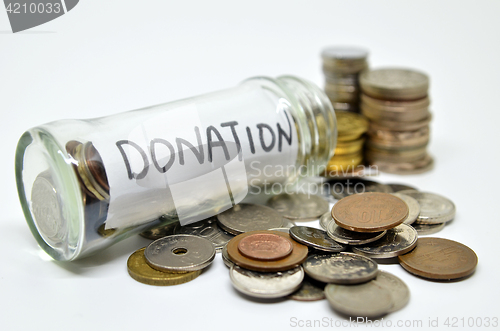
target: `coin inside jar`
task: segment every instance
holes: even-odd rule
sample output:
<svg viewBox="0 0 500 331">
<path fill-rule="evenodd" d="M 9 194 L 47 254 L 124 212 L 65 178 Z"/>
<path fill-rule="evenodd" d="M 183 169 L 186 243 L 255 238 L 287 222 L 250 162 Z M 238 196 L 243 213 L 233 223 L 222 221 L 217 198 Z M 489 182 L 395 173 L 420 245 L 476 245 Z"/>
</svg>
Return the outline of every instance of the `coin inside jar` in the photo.
<svg viewBox="0 0 500 331">
<path fill-rule="evenodd" d="M 293 246 L 291 242 L 282 236 L 270 233 L 257 233 L 243 238 L 238 244 L 238 249 L 241 254 L 249 258 L 259 260 L 267 260 L 269 261 L 281 259 L 291 254 Z"/>
</svg>

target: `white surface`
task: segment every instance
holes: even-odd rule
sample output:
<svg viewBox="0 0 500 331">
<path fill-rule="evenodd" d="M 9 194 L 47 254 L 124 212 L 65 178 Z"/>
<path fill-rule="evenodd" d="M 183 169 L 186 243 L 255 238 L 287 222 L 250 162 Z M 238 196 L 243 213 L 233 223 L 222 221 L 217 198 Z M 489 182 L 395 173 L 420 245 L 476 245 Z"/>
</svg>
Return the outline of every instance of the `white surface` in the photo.
<svg viewBox="0 0 500 331">
<path fill-rule="evenodd" d="M 160 328 L 164 330 L 210 330 L 214 329 L 271 330 L 298 329 L 291 326 L 290 320 L 342 319 L 324 301 L 308 303 L 289 301 L 261 303 L 245 299 L 231 287 L 228 272 L 219 255 L 213 265 L 197 279 L 187 284 L 173 287 L 153 287 L 137 283 L 127 275 L 126 260 L 133 251 L 147 244 L 147 240 L 137 237 L 122 242 L 95 257 L 72 263 L 53 262 L 38 248 L 25 223 L 17 197 L 13 167 L 16 141 L 26 129 L 49 121 L 67 118 L 92 118 L 178 99 L 232 86 L 250 76 L 292 74 L 308 78 L 321 85 L 320 50 L 327 45 L 359 45 L 370 49 L 370 66 L 397 65 L 417 68 L 430 74 L 433 115 L 431 151 L 436 160 L 435 171 L 419 176 L 381 176 L 378 181 L 405 183 L 449 197 L 457 206 L 456 220 L 437 235 L 464 243 L 475 250 L 480 260 L 475 276 L 461 282 L 437 283 L 414 277 L 397 265 L 380 265 L 381 269 L 391 272 L 403 279 L 411 289 L 412 297 L 407 307 L 386 317 L 395 325 L 398 320 L 422 320 L 424 326 L 437 317 L 442 328 L 446 318 L 499 317 L 498 209 L 498 152 L 500 115 L 498 92 L 500 86 L 499 1 L 493 1 L 248 1 L 166 1 L 82 0 L 71 12 L 51 22 L 19 34 L 11 34 L 6 12 L 0 8 L 0 97 L 2 144 L 2 176 L 0 236 L 0 326 L 3 330 L 28 329 L 86 330 L 105 329 L 134 330 Z"/>
</svg>

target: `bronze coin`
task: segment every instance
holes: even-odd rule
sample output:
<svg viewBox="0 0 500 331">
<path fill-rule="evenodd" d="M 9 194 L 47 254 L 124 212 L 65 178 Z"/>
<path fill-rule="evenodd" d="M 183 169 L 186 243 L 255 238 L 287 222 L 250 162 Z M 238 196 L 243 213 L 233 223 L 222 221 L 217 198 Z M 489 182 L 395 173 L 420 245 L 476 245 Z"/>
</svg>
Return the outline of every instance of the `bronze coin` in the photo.
<svg viewBox="0 0 500 331">
<path fill-rule="evenodd" d="M 409 253 L 398 257 L 400 263 L 403 268 L 409 272 L 418 276 L 430 279 L 441 280 L 449 280 L 461 278 L 471 275 L 474 271 L 478 262 L 478 258 L 473 250 L 462 244 L 451 240 L 440 238 L 425 237 L 418 240 L 416 248 Z"/>
<path fill-rule="evenodd" d="M 378 232 L 392 228 L 402 223 L 408 215 L 409 209 L 406 203 L 401 199 L 388 193 L 383 193 L 375 192 L 373 193 L 366 193 L 356 194 L 343 198 L 336 203 L 332 210 L 332 217 L 339 226 L 345 229 L 358 232 Z"/>
<path fill-rule="evenodd" d="M 243 238 L 238 244 L 238 249 L 241 254 L 252 259 L 268 261 L 279 260 L 291 254 L 293 247 L 291 242 L 285 238 L 276 234 L 266 233 L 257 233 Z"/>
<path fill-rule="evenodd" d="M 276 231 L 249 231 L 251 232 L 246 232 L 239 235 L 230 240 L 227 245 L 227 249 L 228 255 L 232 262 L 239 266 L 250 270 L 268 272 L 272 272 L 288 270 L 296 267 L 302 264 L 305 260 L 307 258 L 308 250 L 307 246 L 298 243 L 291 239 L 287 233 Z M 249 258 L 241 254 L 238 248 L 239 242 L 245 238 L 255 234 L 273 234 L 278 235 L 290 241 L 293 247 L 291 254 L 279 260 L 271 261 L 262 261 Z"/>
</svg>

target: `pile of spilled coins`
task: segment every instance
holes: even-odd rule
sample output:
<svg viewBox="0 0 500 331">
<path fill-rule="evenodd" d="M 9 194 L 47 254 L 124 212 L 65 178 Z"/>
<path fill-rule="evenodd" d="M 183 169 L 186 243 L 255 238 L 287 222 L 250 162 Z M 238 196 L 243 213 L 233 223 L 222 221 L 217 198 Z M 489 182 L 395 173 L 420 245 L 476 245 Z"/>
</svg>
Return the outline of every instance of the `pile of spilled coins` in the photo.
<svg viewBox="0 0 500 331">
<path fill-rule="evenodd" d="M 357 184 L 363 183 L 367 191 L 333 196 L 340 199 L 335 202 L 332 209 L 324 198 L 314 195 L 300 194 L 282 194 L 271 198 L 265 205 L 240 204 L 212 218 L 185 226 L 175 224 L 155 230 L 157 235 L 165 235 L 133 254 L 128 261 L 129 274 L 136 280 L 151 285 L 176 285 L 195 279 L 213 261 L 217 251 L 221 251 L 223 261 L 230 269 L 230 279 L 235 289 L 247 296 L 264 299 L 288 298 L 300 301 L 314 301 L 326 298 L 334 310 L 344 315 L 377 318 L 403 308 L 411 298 L 409 288 L 401 279 L 378 268 L 378 262 L 399 264 L 410 273 L 426 279 L 439 280 L 456 280 L 471 276 L 477 264 L 477 256 L 470 248 L 454 241 L 438 238 L 418 237 L 426 232 L 417 231 L 414 226 L 441 226 L 455 218 L 455 207 L 451 201 L 436 194 L 421 192 L 404 185 L 386 185 L 358 179 Z M 294 222 L 318 220 L 321 229 L 308 226 L 296 226 Z M 142 236 L 152 236 L 152 231 Z"/>
</svg>

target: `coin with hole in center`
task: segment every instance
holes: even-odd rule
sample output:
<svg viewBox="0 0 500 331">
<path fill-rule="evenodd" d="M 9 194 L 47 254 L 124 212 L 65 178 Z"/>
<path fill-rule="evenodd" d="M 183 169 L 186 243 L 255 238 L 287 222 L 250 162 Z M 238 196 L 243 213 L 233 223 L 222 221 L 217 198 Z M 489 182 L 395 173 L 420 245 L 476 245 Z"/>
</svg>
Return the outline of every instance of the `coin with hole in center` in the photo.
<svg viewBox="0 0 500 331">
<path fill-rule="evenodd" d="M 376 277 L 378 267 L 377 263 L 369 258 L 357 254 L 341 252 L 343 253 L 319 255 L 310 255 L 303 264 L 305 272 L 312 278 L 319 281 L 327 283 L 344 284 L 357 284 L 366 282 Z"/>
<path fill-rule="evenodd" d="M 153 268 L 161 271 L 172 272 L 180 272 L 178 273 L 200 270 L 211 264 L 215 257 L 216 252 L 212 243 L 207 239 L 191 235 L 179 234 L 165 237 L 152 242 L 145 250 L 144 254 L 148 264 Z"/>
<path fill-rule="evenodd" d="M 358 232 L 378 232 L 392 228 L 402 223 L 407 217 L 409 210 L 408 205 L 401 199 L 388 193 L 362 193 L 349 196 L 342 199 L 335 204 L 332 209 L 332 217 L 339 226 L 345 229 Z"/>
<path fill-rule="evenodd" d="M 320 251 L 335 252 L 339 252 L 347 250 L 347 246 L 339 243 L 332 239 L 328 235 L 325 231 L 318 229 L 310 227 L 302 226 L 295 226 L 290 229 L 290 237 L 300 243 Z"/>
<path fill-rule="evenodd" d="M 291 254 L 293 247 L 291 241 L 279 235 L 271 233 L 256 233 L 245 237 L 238 242 L 238 249 L 241 254 L 248 258 L 253 259 L 267 261 L 271 261 L 281 259 Z"/>
<path fill-rule="evenodd" d="M 164 286 L 168 286 L 182 284 L 191 281 L 200 275 L 201 270 L 184 273 L 177 273 L 163 272 L 152 268 L 148 265 L 144 256 L 145 248 L 141 248 L 132 254 L 127 261 L 127 266 L 129 274 L 135 280 L 148 285 Z"/>
</svg>

